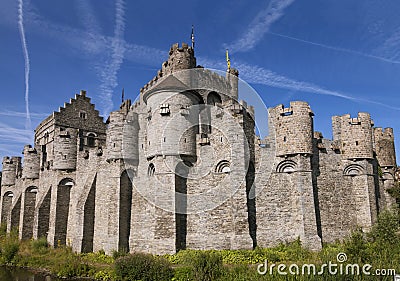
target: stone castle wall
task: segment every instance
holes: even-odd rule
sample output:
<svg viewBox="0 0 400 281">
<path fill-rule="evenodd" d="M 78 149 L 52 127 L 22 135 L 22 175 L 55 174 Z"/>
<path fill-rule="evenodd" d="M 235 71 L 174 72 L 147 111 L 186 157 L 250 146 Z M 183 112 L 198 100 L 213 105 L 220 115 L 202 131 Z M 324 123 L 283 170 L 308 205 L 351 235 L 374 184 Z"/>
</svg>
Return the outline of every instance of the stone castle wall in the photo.
<svg viewBox="0 0 400 281">
<path fill-rule="evenodd" d="M 125 250 L 162 254 L 175 252 L 181 249 L 235 249 L 271 246 L 300 238 L 303 244 L 311 249 L 319 249 L 322 242 L 331 242 L 346 237 L 357 226 L 369 231 L 379 212 L 396 204 L 386 190 L 393 185 L 396 166 L 393 129 L 374 128 L 369 113 L 360 113 L 354 119 L 349 115 L 332 117 L 333 140 L 326 139 L 313 129 L 313 112 L 306 102 L 294 101 L 287 107 L 279 105 L 269 110 L 269 135 L 261 141 L 255 134 L 254 108 L 238 100 L 238 71 L 232 68 L 224 76 L 196 65 L 193 49 L 185 44 L 171 46 L 168 59 L 154 78 L 141 89 L 139 100 L 132 104 L 130 100 L 123 101 L 119 110 L 112 112 L 105 123 L 84 90 L 43 121 L 35 131 L 34 146 L 26 145 L 23 150 L 23 163 L 20 157 L 4 157 L 1 178 L 0 219 L 9 229 L 18 228 L 21 239 L 45 237 L 53 246 L 68 245 L 78 252 Z"/>
</svg>

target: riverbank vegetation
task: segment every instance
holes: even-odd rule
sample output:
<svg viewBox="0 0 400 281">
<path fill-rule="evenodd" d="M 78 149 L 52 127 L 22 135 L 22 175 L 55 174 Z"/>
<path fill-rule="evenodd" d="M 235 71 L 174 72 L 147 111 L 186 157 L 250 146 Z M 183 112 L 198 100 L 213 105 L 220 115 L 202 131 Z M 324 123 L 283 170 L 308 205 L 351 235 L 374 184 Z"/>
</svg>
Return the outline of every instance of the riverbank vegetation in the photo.
<svg viewBox="0 0 400 281">
<path fill-rule="evenodd" d="M 172 280 L 176 281 L 197 280 L 205 281 L 210 280 L 356 280 L 377 280 L 377 270 L 390 276 L 380 276 L 378 280 L 393 280 L 393 272 L 389 269 L 394 269 L 400 274 L 400 218 L 397 211 L 386 211 L 381 213 L 376 224 L 369 233 L 364 233 L 360 230 L 354 231 L 350 237 L 343 242 L 324 245 L 321 251 L 313 252 L 303 248 L 299 240 L 271 248 L 250 250 L 233 250 L 207 251 L 183 250 L 174 255 L 158 256 L 140 253 L 129 254 L 121 252 L 114 252 L 112 256 L 106 255 L 103 250 L 95 253 L 78 254 L 73 252 L 70 247 L 59 247 L 55 249 L 49 246 L 46 240 L 42 238 L 38 240 L 19 241 L 17 232 L 13 231 L 7 235 L 4 227 L 0 227 L 0 264 L 10 266 L 25 267 L 44 270 L 56 276 L 63 277 L 90 277 L 96 280 Z M 360 271 L 360 275 L 350 267 L 346 275 L 346 264 L 358 264 Z M 330 264 L 337 264 L 330 272 L 328 267 L 324 268 L 323 273 L 319 275 L 323 264 Z M 362 274 L 363 266 L 369 264 L 371 268 L 365 268 L 371 275 Z M 261 271 L 265 271 L 264 275 L 257 273 L 257 267 Z M 278 273 L 278 268 L 287 274 L 283 275 Z M 315 265 L 315 275 L 313 269 L 311 265 Z M 331 274 L 336 268 L 337 274 Z M 298 276 L 292 274 L 298 270 Z"/>
</svg>

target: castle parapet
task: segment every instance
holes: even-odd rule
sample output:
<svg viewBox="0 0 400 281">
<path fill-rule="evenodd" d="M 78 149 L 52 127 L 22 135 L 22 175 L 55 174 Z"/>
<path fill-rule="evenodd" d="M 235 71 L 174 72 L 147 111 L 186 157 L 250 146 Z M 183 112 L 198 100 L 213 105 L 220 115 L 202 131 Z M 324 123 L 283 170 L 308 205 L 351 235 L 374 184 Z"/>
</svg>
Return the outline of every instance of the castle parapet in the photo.
<svg viewBox="0 0 400 281">
<path fill-rule="evenodd" d="M 373 159 L 373 139 L 372 128 L 374 124 L 370 117 L 370 113 L 358 113 L 357 117 L 353 118 L 348 114 L 341 116 L 332 116 L 333 138 L 336 141 L 340 144 L 340 151 L 344 158 L 349 159 Z"/>
<path fill-rule="evenodd" d="M 282 105 L 279 105 L 273 108 L 269 109 L 270 119 L 275 133 L 276 149 L 276 155 L 281 156 L 295 154 L 306 154 L 311 155 L 313 150 L 312 148 L 313 128 L 313 113 L 308 103 L 300 101 L 295 101 L 290 103 L 290 107 L 286 108 Z"/>
<path fill-rule="evenodd" d="M 24 164 L 23 168 L 22 177 L 25 179 L 37 179 L 39 178 L 40 168 L 40 158 L 35 148 L 34 148 L 30 145 L 25 145 L 23 152 L 24 158 Z"/>
<path fill-rule="evenodd" d="M 3 164 L 2 173 L 2 177 L 1 186 L 10 186 L 15 185 L 16 179 L 16 178 L 21 176 L 22 169 L 21 168 L 21 157 L 9 157 L 7 156 L 3 158 L 2 166 Z"/>
</svg>

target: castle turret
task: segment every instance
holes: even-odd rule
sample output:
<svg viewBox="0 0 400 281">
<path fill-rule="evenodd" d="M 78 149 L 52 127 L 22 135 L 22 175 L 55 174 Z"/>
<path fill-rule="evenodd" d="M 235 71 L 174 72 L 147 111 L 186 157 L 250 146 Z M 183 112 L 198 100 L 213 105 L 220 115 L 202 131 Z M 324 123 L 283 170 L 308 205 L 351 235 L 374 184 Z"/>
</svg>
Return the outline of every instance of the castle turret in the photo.
<svg viewBox="0 0 400 281">
<path fill-rule="evenodd" d="M 56 127 L 55 131 L 54 144 L 54 158 L 53 169 L 58 170 L 75 170 L 77 161 L 77 149 L 78 145 L 77 143 L 78 135 L 78 130 L 73 128 L 68 128 Z"/>
<path fill-rule="evenodd" d="M 108 122 L 107 137 L 106 143 L 107 145 L 107 160 L 123 159 L 136 162 L 139 160 L 138 135 L 139 131 L 138 114 L 128 110 L 131 104 L 131 100 L 127 100 L 122 103 L 119 111 L 111 112 Z"/>
<path fill-rule="evenodd" d="M 31 145 L 25 145 L 23 152 L 24 158 L 24 164 L 23 168 L 22 177 L 26 179 L 37 179 L 39 178 L 40 166 L 40 158 L 35 148 L 34 147 L 33 149 Z"/>
<path fill-rule="evenodd" d="M 341 116 L 332 116 L 333 130 L 333 135 L 334 141 L 338 142 L 343 157 L 347 159 L 373 159 L 373 141 L 372 132 L 373 122 L 368 113 L 358 113 L 357 118 L 351 118 L 349 114 Z"/>
<path fill-rule="evenodd" d="M 194 56 L 194 52 L 193 48 L 188 46 L 189 45 L 183 42 L 180 48 L 178 42 L 170 48 L 169 55 L 169 59 L 163 63 L 162 68 L 162 72 L 164 76 L 165 76 L 174 72 L 186 69 L 195 68 L 196 66 L 196 59 Z"/>
<path fill-rule="evenodd" d="M 15 185 L 16 179 L 21 173 L 21 157 L 4 157 L 2 163 L 3 167 L 2 176 L 1 186 L 10 186 Z"/>
<path fill-rule="evenodd" d="M 180 92 L 171 88 L 165 88 L 161 90 L 157 90 L 150 95 L 144 97 L 149 111 L 147 135 L 147 157 L 158 155 L 177 155 L 196 156 L 196 135 L 198 132 L 199 107 L 195 105 L 199 104 L 200 97 L 189 91 L 185 92 Z"/>
<path fill-rule="evenodd" d="M 376 155 L 378 162 L 378 164 L 382 167 L 392 168 L 396 167 L 396 161 L 394 141 L 394 136 L 392 128 L 385 128 L 383 131 L 382 128 L 374 128 L 374 144 Z"/>
<path fill-rule="evenodd" d="M 276 149 L 276 155 L 279 156 L 295 154 L 305 154 L 312 155 L 313 121 L 313 114 L 308 103 L 300 101 L 290 102 L 290 107 L 285 109 L 283 105 L 279 105 L 269 110 L 271 124 L 275 133 Z"/>
<path fill-rule="evenodd" d="M 231 97 L 235 98 L 237 101 L 238 97 L 238 85 L 239 77 L 238 79 L 239 73 L 239 72 L 237 69 L 233 68 L 229 68 L 227 72 L 226 76 L 232 87 L 231 90 Z"/>
</svg>

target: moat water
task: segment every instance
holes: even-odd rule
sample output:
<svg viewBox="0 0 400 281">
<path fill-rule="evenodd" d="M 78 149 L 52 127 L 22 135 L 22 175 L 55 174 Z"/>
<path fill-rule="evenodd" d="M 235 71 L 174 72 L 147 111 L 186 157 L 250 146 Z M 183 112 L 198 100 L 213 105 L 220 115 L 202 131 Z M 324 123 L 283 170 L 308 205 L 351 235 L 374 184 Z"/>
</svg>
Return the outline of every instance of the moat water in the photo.
<svg viewBox="0 0 400 281">
<path fill-rule="evenodd" d="M 61 279 L 49 276 L 48 274 L 38 273 L 25 269 L 21 268 L 5 267 L 0 266 L 0 281 L 66 281 L 73 280 L 75 281 L 80 280 L 84 280 L 82 279 Z"/>
</svg>

